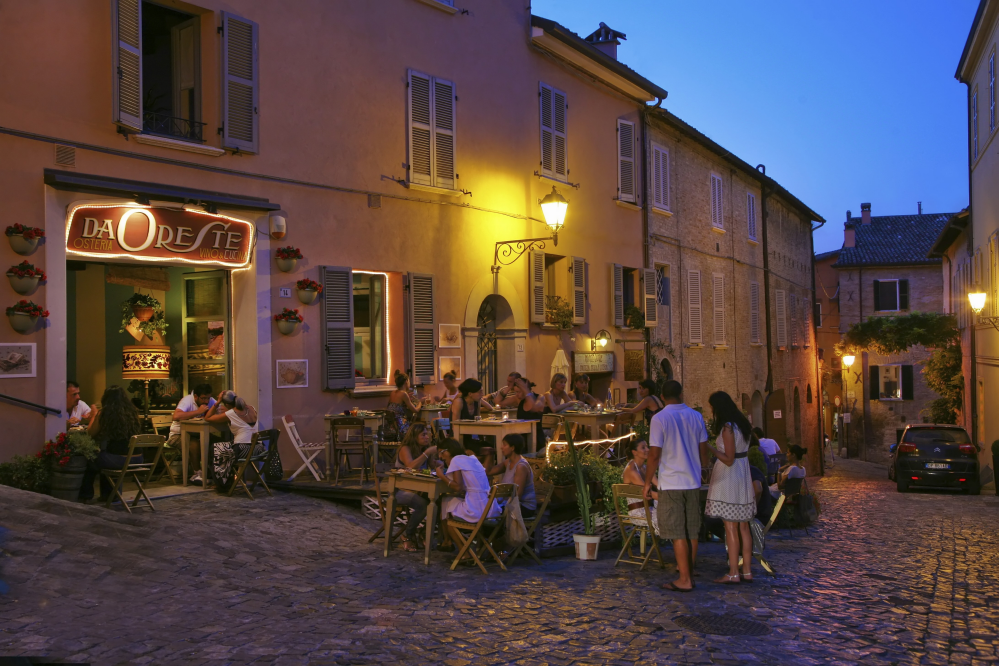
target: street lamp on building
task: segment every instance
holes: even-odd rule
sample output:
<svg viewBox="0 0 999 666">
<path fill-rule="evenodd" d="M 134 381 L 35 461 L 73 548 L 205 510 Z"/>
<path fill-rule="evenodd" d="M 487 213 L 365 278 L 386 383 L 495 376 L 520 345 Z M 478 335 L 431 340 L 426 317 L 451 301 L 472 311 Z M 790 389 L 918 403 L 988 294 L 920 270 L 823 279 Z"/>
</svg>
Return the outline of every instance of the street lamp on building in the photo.
<svg viewBox="0 0 999 666">
<path fill-rule="evenodd" d="M 602 328 L 591 341 L 591 351 L 596 351 L 598 347 L 602 349 L 610 342 L 611 338 L 609 332 Z"/>
<path fill-rule="evenodd" d="M 850 354 L 842 356 L 842 363 L 847 369 L 851 368 L 855 361 L 855 356 Z"/>
<path fill-rule="evenodd" d="M 968 295 L 970 306 L 973 312 L 978 316 L 984 308 L 986 300 L 986 294 L 983 292 L 970 292 Z"/>
<path fill-rule="evenodd" d="M 844 403 L 842 415 L 842 424 L 841 431 L 844 437 L 843 448 L 849 449 L 849 426 L 851 421 L 852 409 L 850 401 L 850 393 L 848 389 L 846 399 Z M 845 354 L 842 358 L 842 364 L 847 370 L 848 374 L 856 359 L 855 355 L 851 354 Z"/>
<path fill-rule="evenodd" d="M 510 265 L 517 261 L 523 254 L 530 250 L 543 250 L 546 246 L 546 242 L 550 240 L 557 246 L 559 233 L 563 226 L 568 206 L 568 202 L 553 185 L 552 191 L 539 201 L 545 218 L 545 222 L 551 232 L 549 237 L 496 242 L 494 253 L 494 263 L 492 269 L 494 273 L 498 272 L 502 265 Z"/>
</svg>

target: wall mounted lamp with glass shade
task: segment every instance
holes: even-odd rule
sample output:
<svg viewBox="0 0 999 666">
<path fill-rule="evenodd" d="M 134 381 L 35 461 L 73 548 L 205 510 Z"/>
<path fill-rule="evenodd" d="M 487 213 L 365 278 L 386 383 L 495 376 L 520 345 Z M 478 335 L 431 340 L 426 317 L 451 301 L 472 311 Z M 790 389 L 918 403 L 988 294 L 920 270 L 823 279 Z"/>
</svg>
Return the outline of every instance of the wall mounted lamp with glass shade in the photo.
<svg viewBox="0 0 999 666">
<path fill-rule="evenodd" d="M 501 266 L 514 264 L 524 253 L 530 250 L 545 250 L 547 240 L 551 240 L 556 247 L 558 243 L 558 235 L 563 226 L 568 205 L 568 201 L 558 192 L 557 188 L 553 186 L 552 191 L 538 202 L 542 209 L 546 224 L 552 234 L 548 237 L 495 242 L 493 273 L 497 273 Z"/>
<path fill-rule="evenodd" d="M 854 364 L 855 360 L 855 355 L 847 354 L 842 357 L 843 366 L 849 369 Z"/>
<path fill-rule="evenodd" d="M 970 307 L 977 319 L 977 323 L 985 323 L 989 324 L 999 332 L 999 317 L 993 316 L 980 316 L 986 304 L 987 297 L 985 292 L 969 292 L 968 296 Z"/>
<path fill-rule="evenodd" d="M 604 349 L 611 339 L 610 333 L 606 329 L 601 329 L 591 340 L 591 351 L 596 351 Z"/>
</svg>

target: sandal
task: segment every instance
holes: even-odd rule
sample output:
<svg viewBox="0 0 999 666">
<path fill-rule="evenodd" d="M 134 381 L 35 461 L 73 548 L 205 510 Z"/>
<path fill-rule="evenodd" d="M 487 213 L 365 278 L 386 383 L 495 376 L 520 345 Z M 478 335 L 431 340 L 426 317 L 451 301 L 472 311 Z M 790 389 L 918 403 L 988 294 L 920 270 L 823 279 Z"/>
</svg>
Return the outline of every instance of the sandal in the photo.
<svg viewBox="0 0 999 666">
<path fill-rule="evenodd" d="M 668 582 L 661 585 L 661 589 L 669 591 L 684 593 L 688 593 L 693 591 L 694 587 L 688 588 L 683 588 L 676 586 L 674 582 Z"/>
<path fill-rule="evenodd" d="M 741 582 L 748 583 L 752 583 L 754 579 L 752 573 L 740 573 Z"/>
<path fill-rule="evenodd" d="M 715 580 L 714 582 L 720 584 L 729 585 L 738 584 L 741 582 L 741 578 L 739 574 L 734 575 L 725 575 Z"/>
<path fill-rule="evenodd" d="M 400 537 L 403 546 L 403 550 L 407 552 L 418 552 L 419 549 L 412 539 L 404 535 Z"/>
</svg>

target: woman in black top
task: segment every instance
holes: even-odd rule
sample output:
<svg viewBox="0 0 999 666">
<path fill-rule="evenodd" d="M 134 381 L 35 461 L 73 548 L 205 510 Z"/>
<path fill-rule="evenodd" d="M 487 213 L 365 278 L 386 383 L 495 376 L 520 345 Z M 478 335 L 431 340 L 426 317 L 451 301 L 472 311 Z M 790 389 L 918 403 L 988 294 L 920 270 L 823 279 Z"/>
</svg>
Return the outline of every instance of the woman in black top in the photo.
<svg viewBox="0 0 999 666">
<path fill-rule="evenodd" d="M 121 386 L 113 385 L 104 392 L 100 402 L 100 408 L 93 410 L 88 432 L 100 447 L 100 451 L 96 460 L 89 463 L 80 492 L 80 499 L 88 500 L 93 498 L 93 478 L 104 468 L 122 468 L 125 463 L 125 457 L 128 452 L 130 437 L 142 433 L 138 412 Z M 114 491 L 106 476 L 100 475 L 101 491 L 100 500 L 105 501 Z M 142 454 L 132 457 L 132 463 L 142 463 Z"/>
<path fill-rule="evenodd" d="M 536 451 L 545 451 L 547 441 L 541 421 L 546 404 L 544 398 L 534 393 L 532 388 L 536 385 L 526 378 L 520 378 L 515 381 L 514 389 L 519 400 L 517 414 L 518 420 L 537 420 L 536 433 Z"/>
<path fill-rule="evenodd" d="M 451 405 L 451 415 L 452 421 L 474 421 L 481 414 L 482 383 L 473 378 L 467 378 L 458 387 L 458 395 Z M 471 435 L 462 435 L 462 443 L 465 450 L 471 454 L 485 459 L 483 463 L 488 468 L 493 464 L 494 458 L 493 450 L 484 439 L 476 439 Z"/>
<path fill-rule="evenodd" d="M 659 391 L 656 382 L 647 378 L 639 383 L 639 392 L 641 399 L 634 407 L 622 409 L 623 413 L 644 413 L 646 424 L 651 424 L 652 417 L 663 408 L 663 404 L 660 398 L 655 394 Z"/>
</svg>

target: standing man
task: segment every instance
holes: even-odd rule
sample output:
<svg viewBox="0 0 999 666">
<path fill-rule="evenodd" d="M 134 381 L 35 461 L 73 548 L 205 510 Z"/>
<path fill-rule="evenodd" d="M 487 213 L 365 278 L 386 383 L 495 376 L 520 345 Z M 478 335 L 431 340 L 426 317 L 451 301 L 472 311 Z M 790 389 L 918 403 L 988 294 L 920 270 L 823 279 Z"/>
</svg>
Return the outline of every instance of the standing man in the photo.
<svg viewBox="0 0 999 666">
<path fill-rule="evenodd" d="M 755 427 L 752 432 L 756 435 L 760 443 L 760 448 L 768 457 L 776 455 L 780 452 L 779 446 L 776 440 L 766 437 L 762 429 L 758 427 Z"/>
<path fill-rule="evenodd" d="M 207 382 L 195 386 L 190 394 L 183 397 L 179 402 L 173 414 L 169 438 L 165 446 L 179 448 L 181 437 L 180 422 L 203 417 L 208 410 L 215 404 L 215 400 L 211 397 L 212 387 Z M 200 442 L 190 441 L 189 458 L 196 466 L 200 467 Z M 202 473 L 200 469 L 196 469 L 195 473 L 191 476 L 190 481 L 202 481 Z M 183 470 L 182 474 L 187 474 L 188 470 Z"/>
<path fill-rule="evenodd" d="M 509 374 L 507 380 L 507 384 L 485 398 L 487 402 L 501 408 L 516 408 L 519 403 L 519 399 L 514 391 L 514 387 L 517 380 L 523 378 L 519 372 L 514 371 Z"/>
<path fill-rule="evenodd" d="M 67 412 L 68 416 L 67 425 L 72 426 L 80 425 L 91 417 L 91 411 L 89 406 L 81 400 L 80 393 L 80 385 L 76 382 L 71 380 L 67 382 Z"/>
<path fill-rule="evenodd" d="M 650 449 L 647 468 L 650 472 L 658 466 L 658 502 L 657 517 L 660 537 L 672 540 L 678 573 L 678 579 L 661 585 L 663 589 L 679 592 L 690 592 L 693 588 L 692 573 L 697 551 L 698 536 L 701 525 L 700 492 L 702 463 L 708 459 L 707 445 L 708 435 L 702 415 L 682 403 L 682 385 L 674 379 L 664 383 L 662 389 L 663 409 L 652 418 L 650 429 Z M 647 472 L 643 493 L 651 499 L 652 474 Z"/>
</svg>

